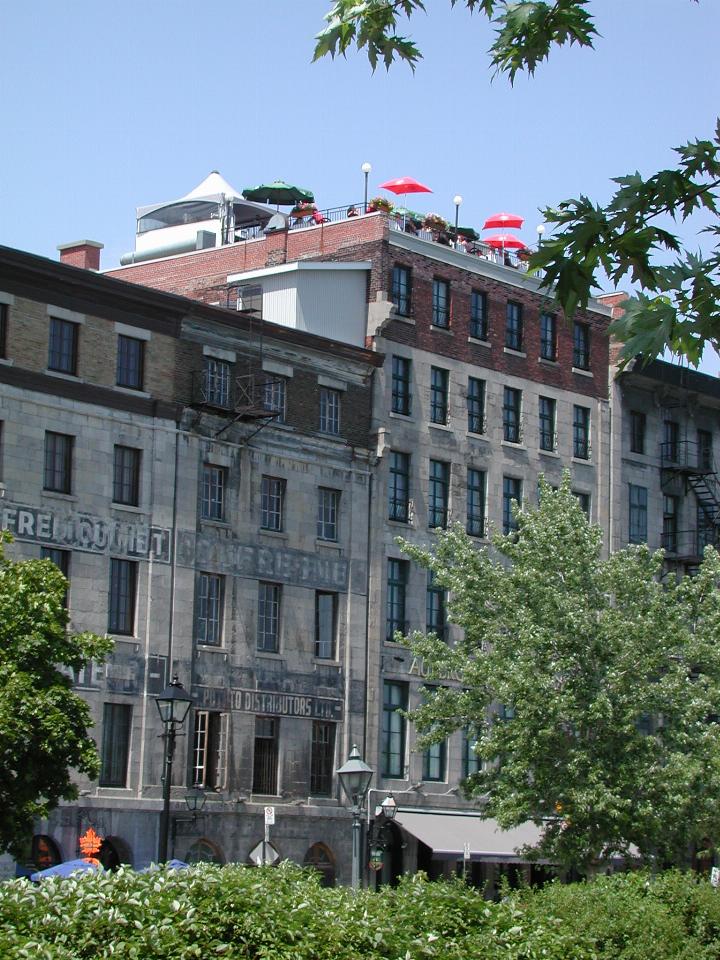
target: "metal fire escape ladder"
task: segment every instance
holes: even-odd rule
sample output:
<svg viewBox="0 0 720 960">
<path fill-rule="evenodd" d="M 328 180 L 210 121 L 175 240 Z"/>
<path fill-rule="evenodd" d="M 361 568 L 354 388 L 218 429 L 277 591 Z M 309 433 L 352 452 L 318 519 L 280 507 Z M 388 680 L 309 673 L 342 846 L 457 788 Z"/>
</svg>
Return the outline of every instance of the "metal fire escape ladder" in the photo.
<svg viewBox="0 0 720 960">
<path fill-rule="evenodd" d="M 701 558 L 704 546 L 709 543 L 716 545 L 720 544 L 720 483 L 715 462 L 710 451 L 696 442 L 679 440 L 675 442 L 661 444 L 661 465 L 663 489 L 667 491 L 677 479 L 683 478 L 686 486 L 692 490 L 705 522 L 702 527 L 698 521 L 698 528 L 694 532 L 695 547 L 693 553 Z"/>
</svg>

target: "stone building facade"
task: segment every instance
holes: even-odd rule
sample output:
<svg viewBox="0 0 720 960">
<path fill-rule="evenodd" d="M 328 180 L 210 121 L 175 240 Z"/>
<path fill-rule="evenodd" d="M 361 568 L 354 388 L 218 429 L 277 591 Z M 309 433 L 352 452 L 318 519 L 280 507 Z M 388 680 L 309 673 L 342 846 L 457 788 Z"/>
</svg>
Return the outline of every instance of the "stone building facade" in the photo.
<svg viewBox="0 0 720 960">
<path fill-rule="evenodd" d="M 106 840 L 101 855 L 107 864 L 123 861 L 142 867 L 157 856 L 162 757 L 161 724 L 153 699 L 176 673 L 195 700 L 176 754 L 173 780 L 171 856 L 245 861 L 264 833 L 263 807 L 276 806 L 272 840 L 281 857 L 317 863 L 329 876 L 349 874 L 347 812 L 338 802 L 334 771 L 365 724 L 369 438 L 372 377 L 381 360 L 367 350 L 259 322 L 253 314 L 209 306 L 0 247 L 0 403 L 2 407 L 2 526 L 15 534 L 11 552 L 19 558 L 47 556 L 68 574 L 70 626 L 113 635 L 115 650 L 104 664 L 91 664 L 73 680 L 91 707 L 102 765 L 98 783 L 81 782 L 78 801 L 62 805 L 40 829 L 45 849 L 66 860 L 78 855 L 78 837 L 90 825 Z M 206 807 L 195 821 L 187 815 L 182 797 L 194 782 L 205 788 Z"/>
<path fill-rule="evenodd" d="M 382 212 L 275 233 L 169 258 L 151 259 L 110 272 L 129 281 L 154 285 L 203 300 L 234 300 L 251 287 L 264 316 L 277 321 L 275 292 L 278 274 L 292 263 L 367 266 L 367 345 L 385 358 L 374 385 L 372 429 L 374 447 L 369 565 L 369 653 L 366 732 L 361 748 L 376 773 L 372 798 L 391 790 L 400 806 L 396 826 L 386 829 L 387 850 L 381 880 L 422 867 L 432 875 L 454 872 L 467 840 L 477 881 L 495 880 L 497 872 L 518 863 L 514 848 L 530 837 L 497 836 L 492 822 L 477 829 L 472 806 L 459 797 L 459 783 L 477 761 L 460 733 L 428 755 L 414 750 L 415 735 L 399 711 L 416 706 L 423 694 L 424 668 L 393 640 L 394 631 L 437 628 L 451 640 L 456 629 L 445 620 L 446 599 L 400 551 L 397 536 L 431 547 L 438 529 L 458 521 L 483 545 L 491 531 L 512 525 L 512 500 L 536 500 L 539 474 L 557 484 L 565 467 L 571 471 L 573 486 L 591 518 L 601 525 L 608 542 L 611 471 L 611 425 L 608 390 L 610 307 L 595 302 L 569 325 L 516 261 L 508 265 L 401 231 Z M 309 330 L 325 321 L 322 297 L 302 316 Z"/>
</svg>

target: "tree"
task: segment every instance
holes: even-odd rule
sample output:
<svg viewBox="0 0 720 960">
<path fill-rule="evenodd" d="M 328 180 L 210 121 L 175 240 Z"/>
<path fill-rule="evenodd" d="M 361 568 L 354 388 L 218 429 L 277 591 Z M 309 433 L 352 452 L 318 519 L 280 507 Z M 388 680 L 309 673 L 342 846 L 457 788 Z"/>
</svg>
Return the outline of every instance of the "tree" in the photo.
<svg viewBox="0 0 720 960">
<path fill-rule="evenodd" d="M 707 256 L 683 250 L 677 236 L 664 226 L 669 219 L 683 222 L 701 209 L 717 216 L 720 184 L 720 123 L 712 137 L 677 146 L 678 165 L 644 178 L 637 173 L 615 178 L 619 188 L 606 206 L 597 205 L 584 195 L 543 211 L 547 223 L 556 228 L 530 260 L 530 270 L 542 270 L 541 285 L 553 293 L 569 318 L 598 288 L 603 271 L 616 284 L 629 277 L 637 286 L 639 292 L 624 303 L 624 315 L 611 326 L 611 332 L 624 343 L 621 358 L 623 365 L 638 355 L 650 361 L 666 347 L 697 365 L 706 345 L 720 351 L 720 228 L 716 223 L 705 229 L 715 245 Z M 492 66 L 513 81 L 519 70 L 532 74 L 554 47 L 570 43 L 592 48 L 597 31 L 588 9 L 590 0 L 517 0 L 449 0 L 485 17 L 497 28 L 490 52 Z M 414 68 L 422 55 L 412 40 L 398 33 L 398 20 L 425 9 L 423 0 L 336 0 L 326 17 L 327 27 L 316 37 L 315 60 L 325 55 L 345 54 L 354 45 L 365 51 L 374 70 L 380 61 L 388 68 L 398 59 Z"/>
<path fill-rule="evenodd" d="M 556 492 L 541 479 L 540 506 L 516 511 L 517 532 L 493 537 L 496 556 L 475 546 L 459 527 L 440 535 L 434 553 L 403 543 L 403 549 L 418 563 L 434 571 L 438 583 L 450 591 L 449 619 L 463 628 L 464 636 L 453 648 L 433 635 L 416 634 L 408 641 L 415 656 L 422 657 L 431 679 L 426 702 L 411 715 L 422 735 L 420 749 L 466 727 L 476 742 L 482 769 L 465 781 L 468 794 L 481 799 L 481 816 L 495 818 L 506 829 L 531 820 L 541 828 L 541 840 L 532 853 L 556 863 L 589 871 L 615 854 L 637 853 L 643 860 L 683 862 L 691 846 L 706 847 L 710 838 L 720 838 L 720 726 L 711 719 L 720 705 L 720 556 L 710 547 L 695 577 L 662 577 L 662 552 L 651 553 L 647 547 L 630 547 L 603 560 L 601 528 L 589 525 L 572 491 L 568 473 Z M 459 677 L 459 686 L 434 686 L 447 676 Z"/>
<path fill-rule="evenodd" d="M 71 768 L 92 777 L 98 776 L 99 762 L 94 742 L 86 733 L 91 721 L 88 705 L 72 691 L 68 671 L 80 670 L 89 659 L 103 659 L 113 642 L 90 633 L 67 633 L 68 616 L 64 601 L 68 582 L 54 563 L 48 560 L 14 561 L 6 557 L 1 543 L 11 540 L 8 534 L 0 536 L 0 851 L 7 850 L 20 857 L 32 832 L 33 820 L 47 815 L 61 799 L 75 799 L 78 790 L 71 780 Z"/>
</svg>

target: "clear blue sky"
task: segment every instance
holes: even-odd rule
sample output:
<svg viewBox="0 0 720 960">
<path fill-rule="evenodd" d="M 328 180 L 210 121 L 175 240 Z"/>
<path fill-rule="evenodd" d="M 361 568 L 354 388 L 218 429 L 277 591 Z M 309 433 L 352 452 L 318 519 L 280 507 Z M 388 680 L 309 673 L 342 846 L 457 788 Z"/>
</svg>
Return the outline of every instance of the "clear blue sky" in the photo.
<svg viewBox="0 0 720 960">
<path fill-rule="evenodd" d="M 534 243 L 539 207 L 582 192 L 601 202 L 611 193 L 610 177 L 637 170 L 647 174 L 673 162 L 672 145 L 712 133 L 720 102 L 720 71 L 717 66 L 720 3 L 711 0 L 592 0 L 600 34 L 594 51 L 560 50 L 529 79 L 492 79 L 486 52 L 492 35 L 484 19 L 450 7 L 449 0 L 428 0 L 429 16 L 417 15 L 410 28 L 425 55 L 415 75 L 404 65 L 372 75 L 363 56 L 311 65 L 313 40 L 331 0 L 125 0 L 121 2 L 25 0 L 0 7 L 0 126 L 3 144 L 0 166 L 0 242 L 55 258 L 56 244 L 85 237 L 105 243 L 102 266 L 116 266 L 122 253 L 133 248 L 135 206 L 180 197 L 216 168 L 238 189 L 278 177 L 313 188 L 319 206 L 341 205 L 362 199 L 362 161 L 372 162 L 371 193 L 384 179 L 411 174 L 435 191 L 412 205 L 453 217 L 452 196 L 463 195 L 461 222 L 479 227 L 488 214 L 505 209 L 527 217 L 522 239 Z M 694 247 L 702 241 L 688 228 L 681 232 Z"/>
</svg>

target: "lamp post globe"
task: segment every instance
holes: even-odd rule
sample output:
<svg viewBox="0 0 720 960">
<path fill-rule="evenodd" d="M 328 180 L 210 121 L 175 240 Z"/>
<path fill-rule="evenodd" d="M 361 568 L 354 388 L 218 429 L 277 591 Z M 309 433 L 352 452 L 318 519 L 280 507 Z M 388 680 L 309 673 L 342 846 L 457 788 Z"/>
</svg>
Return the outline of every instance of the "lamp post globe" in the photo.
<svg viewBox="0 0 720 960">
<path fill-rule="evenodd" d="M 545 228 L 544 224 L 539 224 L 536 228 L 536 232 L 538 236 L 538 249 L 542 245 L 543 236 L 545 232 Z"/>
<path fill-rule="evenodd" d="M 192 696 L 186 691 L 175 674 L 172 681 L 155 699 L 160 717 L 163 724 L 164 755 L 162 781 L 162 795 L 163 803 L 160 822 L 158 845 L 158 862 L 167 862 L 168 845 L 170 826 L 170 797 L 172 769 L 177 731 L 183 725 L 193 700 Z"/>
<path fill-rule="evenodd" d="M 372 170 L 372 165 L 366 161 L 361 165 L 361 170 L 364 175 L 364 204 L 363 213 L 367 213 L 368 191 L 368 177 Z"/>
<path fill-rule="evenodd" d="M 455 244 L 458 245 L 458 234 L 459 212 L 459 208 L 463 201 L 462 195 L 456 194 L 453 199 L 453 202 L 455 206 Z"/>
<path fill-rule="evenodd" d="M 363 760 L 356 745 L 353 745 L 349 758 L 337 771 L 338 780 L 351 805 L 351 810 L 353 819 L 352 828 L 352 874 L 351 884 L 353 889 L 360 889 L 360 864 L 361 832 L 362 828 L 360 816 L 374 772 Z"/>
</svg>

